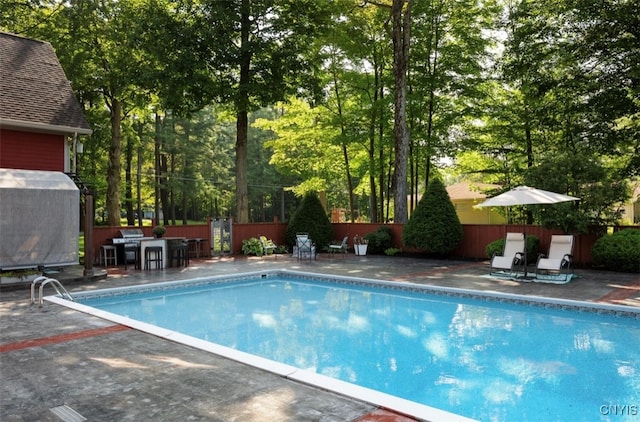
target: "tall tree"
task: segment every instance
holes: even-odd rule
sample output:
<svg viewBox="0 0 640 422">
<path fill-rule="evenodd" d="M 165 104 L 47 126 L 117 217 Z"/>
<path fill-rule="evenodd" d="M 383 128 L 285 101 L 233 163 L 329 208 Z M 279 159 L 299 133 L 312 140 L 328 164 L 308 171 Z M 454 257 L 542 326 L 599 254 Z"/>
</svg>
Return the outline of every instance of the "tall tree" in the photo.
<svg viewBox="0 0 640 422">
<path fill-rule="evenodd" d="M 498 10 L 494 1 L 460 0 L 453 1 L 435 0 L 417 3 L 413 9 L 412 51 L 409 74 L 410 90 L 408 110 L 411 130 L 412 176 L 413 195 L 417 197 L 420 177 L 424 177 L 423 187 L 428 186 L 432 163 L 441 158 L 454 155 L 460 140 L 460 130 L 464 117 L 472 111 L 483 94 L 479 89 L 487 75 L 487 51 L 494 41 L 490 38 Z"/>
<path fill-rule="evenodd" d="M 394 195 L 394 222 L 402 224 L 407 222 L 408 217 L 407 200 L 408 192 L 407 188 L 409 140 L 409 135 L 406 117 L 407 91 L 407 75 L 409 59 L 410 34 L 411 26 L 411 12 L 412 0 L 393 0 L 391 8 L 393 51 L 393 68 L 395 85 L 394 122 L 395 153 L 393 183 Z"/>
<path fill-rule="evenodd" d="M 108 215 L 107 224 L 115 226 L 120 225 L 121 193 L 122 118 L 133 106 L 140 92 L 134 87 L 135 67 L 129 66 L 132 54 L 128 47 L 128 38 L 134 36 L 128 28 L 131 23 L 130 2 L 114 2 L 98 0 L 70 1 L 67 6 L 60 14 L 57 23 L 64 32 L 61 38 L 56 40 L 61 45 L 65 44 L 74 46 L 72 50 L 62 55 L 66 62 L 65 68 L 81 90 L 93 96 L 97 94 L 109 111 L 109 118 L 111 135 L 108 153 L 106 207 Z"/>
<path fill-rule="evenodd" d="M 306 53 L 313 44 L 314 37 L 326 28 L 331 16 L 331 2 L 324 0 L 241 0 L 237 3 L 230 0 L 203 0 L 208 8 L 210 19 L 214 19 L 219 12 L 235 18 L 227 20 L 225 29 L 231 42 L 232 52 L 231 56 L 232 75 L 237 75 L 233 88 L 233 101 L 236 114 L 236 222 L 248 222 L 249 214 L 247 169 L 248 113 L 263 105 L 272 104 L 305 87 L 315 66 L 309 61 Z"/>
<path fill-rule="evenodd" d="M 356 7 L 355 5 L 337 19 L 332 32 L 322 42 L 325 46 L 323 50 L 329 58 L 324 61 L 330 74 L 334 76 L 326 83 L 334 88 L 327 90 L 325 103 L 339 118 L 334 122 L 344 129 L 340 139 L 345 157 L 345 175 L 350 199 L 359 193 L 367 196 L 370 221 L 381 221 L 383 213 L 381 204 L 388 188 L 386 181 L 387 160 L 381 158 L 390 155 L 392 137 L 388 130 L 390 126 L 388 121 L 389 115 L 384 93 L 390 73 L 387 66 L 390 61 L 391 47 L 384 24 L 389 15 L 387 10 L 381 7 Z M 361 169 L 351 164 L 358 164 L 353 159 L 362 147 L 366 150 L 368 158 Z M 355 200 L 350 200 L 351 218 L 356 218 L 355 207 Z M 347 158 L 350 162 L 347 168 Z"/>
</svg>

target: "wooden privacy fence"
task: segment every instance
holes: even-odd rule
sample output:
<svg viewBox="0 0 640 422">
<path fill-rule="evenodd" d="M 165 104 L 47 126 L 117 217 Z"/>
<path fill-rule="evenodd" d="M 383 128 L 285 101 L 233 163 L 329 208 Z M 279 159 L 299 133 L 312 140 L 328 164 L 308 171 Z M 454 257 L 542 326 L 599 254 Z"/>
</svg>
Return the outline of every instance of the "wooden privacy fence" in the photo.
<svg viewBox="0 0 640 422">
<path fill-rule="evenodd" d="M 523 225 L 463 225 L 463 240 L 460 246 L 453 251 L 450 256 L 459 258 L 480 260 L 487 259 L 485 248 L 490 242 L 504 238 L 507 232 L 521 232 L 538 237 L 539 241 L 539 252 L 547 253 L 552 234 L 563 234 L 558 230 L 552 230 L 537 226 Z M 242 254 L 242 244 L 243 240 L 253 237 L 265 236 L 280 245 L 284 244 L 287 225 L 274 218 L 274 222 L 240 224 L 232 222 L 231 254 Z M 383 224 L 369 223 L 333 223 L 333 237 L 336 241 L 341 240 L 345 235 L 349 237 L 348 247 L 353 248 L 353 236 L 358 235 L 363 236 L 378 229 Z M 210 223 L 193 225 L 168 225 L 165 237 L 208 238 L 207 247 L 212 248 L 212 235 Z M 582 234 L 576 236 L 574 250 L 574 263 L 581 265 L 589 265 L 592 261 L 591 249 L 598 238 L 597 234 Z M 101 245 L 110 244 L 112 238 L 120 236 L 119 229 L 137 227 L 106 227 L 96 226 L 93 232 L 93 250 L 98 252 Z M 419 252 L 421 251 L 405 247 L 402 242 L 402 232 L 405 226 L 401 224 L 388 224 L 392 231 L 392 246 L 408 252 Z M 145 236 L 153 236 L 151 227 L 142 227 Z M 605 230 L 593 230 L 598 233 Z"/>
<path fill-rule="evenodd" d="M 486 254 L 486 246 L 493 241 L 504 238 L 507 232 L 521 232 L 538 237 L 539 241 L 539 252 L 544 253 L 548 252 L 550 242 L 552 234 L 563 234 L 558 230 L 552 230 L 537 226 L 509 225 L 472 225 L 464 224 L 463 229 L 463 240 L 459 247 L 451 252 L 450 256 L 468 259 L 475 259 L 480 260 L 488 258 Z M 335 239 L 349 235 L 349 246 L 352 247 L 352 239 L 354 235 L 364 235 L 374 231 L 383 224 L 345 223 L 333 223 Z M 593 234 L 576 235 L 576 241 L 574 251 L 574 260 L 576 264 L 584 265 L 592 263 L 591 248 L 599 236 Z M 420 252 L 419 250 L 405 247 L 402 241 L 403 224 L 388 224 L 392 231 L 392 242 L 394 247 L 410 252 Z"/>
</svg>

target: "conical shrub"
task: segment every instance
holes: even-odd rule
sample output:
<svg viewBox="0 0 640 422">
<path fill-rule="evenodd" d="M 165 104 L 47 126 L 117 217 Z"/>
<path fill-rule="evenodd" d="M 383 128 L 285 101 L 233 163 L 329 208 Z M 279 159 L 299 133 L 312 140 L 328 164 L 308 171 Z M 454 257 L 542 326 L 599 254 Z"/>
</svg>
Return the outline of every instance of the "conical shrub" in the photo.
<svg viewBox="0 0 640 422">
<path fill-rule="evenodd" d="M 438 179 L 432 179 L 425 194 L 418 203 L 403 231 L 403 241 L 405 245 L 417 248 L 430 253 L 445 254 L 453 250 L 461 243 L 463 235 L 463 229 L 454 207 L 442 182 Z"/>
<path fill-rule="evenodd" d="M 316 246 L 317 250 L 321 250 L 329 244 L 332 238 L 332 226 L 329 218 L 317 194 L 313 192 L 305 194 L 299 207 L 289 221 L 285 235 L 285 241 L 290 248 L 295 244 L 295 235 L 299 232 L 307 232 Z"/>
</svg>

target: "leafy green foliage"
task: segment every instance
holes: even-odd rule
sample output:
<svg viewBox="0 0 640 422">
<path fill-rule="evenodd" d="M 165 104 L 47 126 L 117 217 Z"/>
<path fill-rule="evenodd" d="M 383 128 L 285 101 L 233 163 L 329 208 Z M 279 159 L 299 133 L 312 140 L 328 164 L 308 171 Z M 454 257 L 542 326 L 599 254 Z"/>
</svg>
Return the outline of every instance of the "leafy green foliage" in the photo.
<svg viewBox="0 0 640 422">
<path fill-rule="evenodd" d="M 290 220 L 287 227 L 285 235 L 285 240 L 287 245 L 295 246 L 295 237 L 297 232 L 307 232 L 319 251 L 330 243 L 332 235 L 332 225 L 316 192 L 311 192 L 304 196 L 300 206 Z"/>
<path fill-rule="evenodd" d="M 491 242 L 485 247 L 485 252 L 488 258 L 492 258 L 494 255 L 498 255 L 501 254 L 504 249 L 505 238 L 501 238 Z"/>
<path fill-rule="evenodd" d="M 293 209 L 293 200 L 281 197 L 282 186 L 293 186 L 295 194 L 324 190 L 331 205 L 341 209 L 353 202 L 359 215 L 370 213 L 372 222 L 395 216 L 383 210 L 389 195 L 394 158 L 392 123 L 393 44 L 388 29 L 389 10 L 370 2 L 315 0 L 223 1 L 51 0 L 0 2 L 2 30 L 51 42 L 86 113 L 94 134 L 82 140 L 86 151 L 78 157 L 78 174 L 95 189 L 96 209 L 109 208 L 108 216 L 120 215 L 116 207 L 136 201 L 135 170 L 129 175 L 126 168 L 140 157 L 141 207 L 152 208 L 158 183 L 164 216 L 183 215 L 182 208 L 199 208 L 194 214 L 221 216 L 233 209 L 234 185 L 250 185 L 234 196 L 240 201 L 237 211 L 250 207 L 250 221 L 269 221 L 279 213 L 281 200 Z M 409 80 L 406 115 L 411 131 L 410 173 L 415 195 L 427 170 L 421 167 L 441 156 L 455 157 L 459 177 L 511 186 L 524 184 L 581 197 L 578 203 L 528 209 L 537 224 L 573 232 L 616 220 L 624 182 L 640 174 L 638 63 L 640 48 L 637 38 L 637 1 L 595 2 L 584 0 L 511 2 L 467 2 L 413 2 Z M 265 133 L 252 132 L 250 113 L 286 98 L 289 104 L 276 106 L 269 128 L 276 138 L 271 145 L 273 160 L 264 154 Z M 131 162 L 120 149 L 120 131 L 123 145 L 140 146 Z M 212 120 L 196 112 L 215 100 L 216 107 L 203 110 Z M 156 158 L 167 171 L 154 175 Z M 131 119 L 141 122 L 141 132 L 131 130 Z M 151 118 L 155 112 L 164 120 L 157 126 Z M 236 140 L 242 154 L 234 164 Z M 160 157 L 154 157 L 154 142 L 160 147 Z M 121 187 L 122 174 L 133 177 Z M 456 148 L 465 144 L 466 159 Z M 230 119 L 217 118 L 226 110 Z M 524 208 L 513 207 L 510 216 Z"/>
<path fill-rule="evenodd" d="M 401 249 L 393 247 L 392 247 L 385 250 L 384 253 L 389 256 L 392 256 L 396 254 L 401 252 Z"/>
<path fill-rule="evenodd" d="M 242 245 L 242 250 L 245 255 L 251 255 L 262 256 L 265 252 L 262 243 L 258 238 L 253 237 L 248 239 L 243 240 Z"/>
<path fill-rule="evenodd" d="M 615 205 L 625 201 L 628 196 L 626 183 L 620 183 L 620 174 L 611 166 L 608 170 L 603 165 L 600 159 L 581 152 L 566 151 L 562 153 L 542 156 L 538 164 L 527 171 L 525 177 L 525 184 L 547 190 L 579 197 L 579 201 L 540 206 L 531 206 L 526 208 L 533 213 L 534 222 L 548 228 L 559 228 L 566 232 L 574 232 L 585 233 L 593 226 L 611 224 L 620 219 L 620 211 Z"/>
<path fill-rule="evenodd" d="M 625 229 L 609 235 L 606 235 L 597 240 L 592 249 L 592 254 L 594 261 L 594 265 L 610 270 L 623 272 L 640 273 L 640 230 L 634 229 Z"/>
<path fill-rule="evenodd" d="M 283 114 L 279 116 L 272 115 L 272 119 L 258 118 L 252 126 L 259 129 L 272 132 L 274 136 L 272 140 L 266 140 L 263 145 L 271 152 L 270 164 L 282 175 L 297 181 L 293 188 L 295 193 L 301 196 L 308 192 L 327 190 L 341 190 L 340 185 L 333 184 L 340 179 L 342 172 L 341 166 L 335 165 L 341 161 L 341 153 L 340 148 L 330 142 L 339 134 L 335 127 L 320 125 L 317 121 L 327 119 L 325 110 L 311 107 L 308 103 L 296 98 L 291 98 L 288 103 L 278 104 Z"/>
<path fill-rule="evenodd" d="M 417 205 L 404 229 L 403 240 L 405 245 L 423 249 L 428 252 L 444 254 L 456 248 L 462 240 L 463 230 L 454 207 L 442 182 L 435 177 L 430 182 L 426 193 Z"/>
<path fill-rule="evenodd" d="M 390 227 L 386 226 L 380 226 L 375 232 L 369 233 L 363 237 L 368 241 L 368 253 L 373 254 L 381 254 L 385 252 L 385 250 L 391 247 L 392 237 L 392 231 Z"/>
<path fill-rule="evenodd" d="M 527 235 L 526 238 L 527 260 L 528 263 L 532 263 L 536 262 L 538 256 L 539 246 L 539 240 L 537 236 Z M 485 251 L 488 258 L 492 258 L 494 254 L 501 255 L 504 250 L 505 239 L 501 238 L 490 243 L 486 246 Z"/>
<path fill-rule="evenodd" d="M 159 238 L 163 236 L 166 232 L 166 228 L 162 225 L 156 225 L 153 229 L 152 231 L 154 235 Z"/>
</svg>

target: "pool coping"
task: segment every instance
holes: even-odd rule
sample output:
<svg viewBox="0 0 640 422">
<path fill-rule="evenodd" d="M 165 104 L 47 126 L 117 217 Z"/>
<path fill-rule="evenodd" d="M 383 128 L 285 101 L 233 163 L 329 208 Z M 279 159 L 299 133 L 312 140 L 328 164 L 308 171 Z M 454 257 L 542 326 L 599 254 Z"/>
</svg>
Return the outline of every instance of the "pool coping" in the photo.
<svg viewBox="0 0 640 422">
<path fill-rule="evenodd" d="M 298 368 L 213 343 L 91 307 L 78 302 L 73 302 L 57 296 L 46 296 L 44 300 L 126 326 L 170 341 L 182 344 L 208 352 L 273 373 L 285 378 L 330 391 L 409 416 L 424 420 L 437 421 L 471 421 L 472 419 L 436 408 L 342 381 L 307 370 Z M 640 319 L 640 310 L 621 305 L 617 305 L 511 294 L 498 292 L 483 292 L 475 290 L 418 284 L 401 281 L 392 281 L 296 271 L 284 269 L 258 271 L 153 283 L 72 293 L 74 298 L 112 296 L 116 294 L 120 295 L 132 292 L 163 290 L 179 286 L 197 285 L 253 279 L 257 276 L 262 277 L 293 276 L 318 281 L 337 281 L 344 284 L 364 286 L 385 287 L 395 290 L 424 292 L 446 296 L 454 296 L 476 298 L 501 302 L 511 302 L 539 306 L 586 311 L 596 313 L 620 315 L 633 318 Z"/>
<path fill-rule="evenodd" d="M 74 292 L 73 296 L 78 298 L 89 297 L 102 297 L 117 294 L 124 294 L 128 291 L 142 292 L 169 289 L 177 286 L 207 284 L 223 281 L 227 282 L 253 279 L 257 276 L 263 277 L 285 275 L 300 277 L 315 281 L 338 281 L 344 284 L 378 287 L 385 287 L 394 290 L 424 292 L 446 296 L 466 297 L 501 302 L 510 302 L 519 304 L 594 312 L 600 314 L 609 314 L 635 318 L 640 318 L 640 308 L 599 302 L 593 302 L 554 298 L 532 295 L 520 295 L 495 291 L 487 291 L 421 284 L 404 281 L 396 281 L 306 272 L 283 269 L 273 269 L 271 270 L 255 271 L 195 278 L 180 280 L 159 282 L 140 285 L 134 285 L 81 292 Z M 53 298 L 57 296 L 49 296 L 43 299 Z"/>
</svg>

